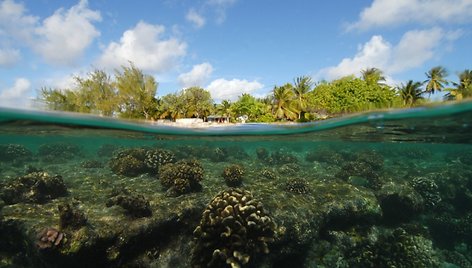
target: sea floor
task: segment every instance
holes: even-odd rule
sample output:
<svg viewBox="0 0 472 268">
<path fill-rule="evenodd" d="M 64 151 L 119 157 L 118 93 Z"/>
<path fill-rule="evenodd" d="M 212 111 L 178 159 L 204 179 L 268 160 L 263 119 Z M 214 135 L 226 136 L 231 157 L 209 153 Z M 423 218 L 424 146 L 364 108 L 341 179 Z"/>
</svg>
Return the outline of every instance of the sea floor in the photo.
<svg viewBox="0 0 472 268">
<path fill-rule="evenodd" d="M 168 144 L 164 141 L 144 146 L 125 146 L 114 144 L 96 144 L 85 147 L 69 142 L 51 142 L 28 147 L 22 145 L 2 144 L 2 149 L 26 150 L 22 158 L 0 153 L 0 267 L 222 267 L 365 267 L 472 267 L 472 150 L 471 145 L 378 143 L 347 142 L 298 144 L 287 147 L 265 143 L 226 143 L 182 145 L 174 141 Z M 67 191 L 61 194 L 54 190 L 55 185 L 61 185 L 61 179 Z M 47 188 L 51 178 L 55 178 L 53 188 Z"/>
</svg>

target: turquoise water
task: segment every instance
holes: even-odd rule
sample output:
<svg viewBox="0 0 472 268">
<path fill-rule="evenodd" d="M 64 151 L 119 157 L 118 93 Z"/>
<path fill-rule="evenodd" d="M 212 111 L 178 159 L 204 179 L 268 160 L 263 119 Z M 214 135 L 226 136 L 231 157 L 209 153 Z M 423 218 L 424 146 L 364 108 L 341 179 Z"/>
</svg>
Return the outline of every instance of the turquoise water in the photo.
<svg viewBox="0 0 472 268">
<path fill-rule="evenodd" d="M 184 128 L 74 114 L 16 110 L 0 108 L 0 238 L 0 267 L 288 267 L 462 267 L 472 267 L 472 102 L 463 102 L 433 107 L 368 113 L 304 124 L 247 124 L 193 128 Z"/>
</svg>

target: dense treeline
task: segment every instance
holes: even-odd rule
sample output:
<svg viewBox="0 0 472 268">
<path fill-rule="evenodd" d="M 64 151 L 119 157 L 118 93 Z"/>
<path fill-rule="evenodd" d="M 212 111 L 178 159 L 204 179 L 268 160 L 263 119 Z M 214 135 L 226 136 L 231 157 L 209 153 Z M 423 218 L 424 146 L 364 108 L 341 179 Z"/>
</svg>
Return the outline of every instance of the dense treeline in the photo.
<svg viewBox="0 0 472 268">
<path fill-rule="evenodd" d="M 411 80 L 396 87 L 387 86 L 381 70 L 375 68 L 363 69 L 361 77 L 349 76 L 328 82 L 326 81 L 314 83 L 310 77 L 304 76 L 295 78 L 293 82 L 280 86 L 275 86 L 270 94 L 264 98 L 256 98 L 249 94 L 243 94 L 235 101 L 224 100 L 216 105 L 208 91 L 200 87 L 185 88 L 179 92 L 166 95 L 160 98 L 156 97 L 158 84 L 152 76 L 144 74 L 141 70 L 131 64 L 115 71 L 113 78 L 103 70 L 96 70 L 83 77 L 75 77 L 75 87 L 71 89 L 60 89 L 42 88 L 38 99 L 45 103 L 48 109 L 66 111 L 90 113 L 125 118 L 154 120 L 161 119 L 175 119 L 188 117 L 205 118 L 210 115 L 228 116 L 233 119 L 245 115 L 250 122 L 301 121 L 321 119 L 346 113 L 363 111 L 373 109 L 410 107 L 428 102 L 431 94 L 440 91 L 448 91 L 444 96 L 445 100 L 459 100 L 472 96 L 472 70 L 466 70 L 460 73 L 456 82 L 446 80 L 447 72 L 442 66 L 435 67 L 426 73 L 426 81 L 420 82 Z"/>
</svg>

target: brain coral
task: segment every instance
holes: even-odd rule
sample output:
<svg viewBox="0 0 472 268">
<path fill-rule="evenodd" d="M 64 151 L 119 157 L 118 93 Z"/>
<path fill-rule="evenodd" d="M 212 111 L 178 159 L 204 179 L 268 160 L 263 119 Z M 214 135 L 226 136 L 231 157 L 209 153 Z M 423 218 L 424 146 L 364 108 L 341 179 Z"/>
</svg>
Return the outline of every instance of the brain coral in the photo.
<svg viewBox="0 0 472 268">
<path fill-rule="evenodd" d="M 268 244 L 274 240 L 275 225 L 271 218 L 264 209 L 262 203 L 253 198 L 252 194 L 248 191 L 240 189 L 231 189 L 221 192 L 214 197 L 203 213 L 200 223 L 193 232 L 196 238 L 196 245 L 193 252 L 192 263 L 193 267 L 224 267 L 226 264 L 234 268 L 247 264 L 256 253 L 269 253 Z"/>
</svg>

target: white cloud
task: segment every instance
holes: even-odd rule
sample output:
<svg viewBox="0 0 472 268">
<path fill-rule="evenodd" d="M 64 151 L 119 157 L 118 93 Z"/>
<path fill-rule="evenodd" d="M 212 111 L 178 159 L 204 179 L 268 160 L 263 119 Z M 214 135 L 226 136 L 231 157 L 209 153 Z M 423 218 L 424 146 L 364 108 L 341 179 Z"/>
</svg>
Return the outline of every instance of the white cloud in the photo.
<svg viewBox="0 0 472 268">
<path fill-rule="evenodd" d="M 27 46 L 37 53 L 50 63 L 70 65 L 80 58 L 83 52 L 100 34 L 93 24 L 93 22 L 100 21 L 101 17 L 100 13 L 89 9 L 87 0 L 80 0 L 77 5 L 73 6 L 69 10 L 59 9 L 41 22 L 38 17 L 28 15 L 24 5 L 11 0 L 6 0 L 0 3 L 0 37 L 3 37 L 3 41 L 20 46 Z"/>
<path fill-rule="evenodd" d="M 127 65 L 129 61 L 133 62 L 138 68 L 148 71 L 162 72 L 167 71 L 173 68 L 177 65 L 179 59 L 185 55 L 187 47 L 186 43 L 181 41 L 173 37 L 164 40 L 162 36 L 165 31 L 165 27 L 161 25 L 153 25 L 140 21 L 135 27 L 124 32 L 119 42 L 111 42 L 105 49 L 97 64 L 106 68 L 115 68 L 123 65 Z"/>
<path fill-rule="evenodd" d="M 317 76 L 328 79 L 335 79 L 343 76 L 355 74 L 361 70 L 367 68 L 374 67 L 382 69 L 386 67 L 392 52 L 392 46 L 382 38 L 382 36 L 375 35 L 366 43 L 360 48 L 355 56 L 351 58 L 345 58 L 336 66 L 326 68 L 320 71 Z"/>
<path fill-rule="evenodd" d="M 21 4 L 16 3 L 12 0 L 6 0 L 0 3 L 0 36 L 4 35 L 6 37 L 12 37 L 17 40 L 25 42 L 31 42 L 35 25 L 38 23 L 39 18 L 29 15 L 25 15 L 26 11 L 25 7 Z"/>
<path fill-rule="evenodd" d="M 191 71 L 179 75 L 178 80 L 182 87 L 186 88 L 194 86 L 203 86 L 203 85 L 208 79 L 211 75 L 213 71 L 213 66 L 209 63 L 205 62 L 205 63 L 194 65 Z"/>
<path fill-rule="evenodd" d="M 0 105 L 6 107 L 24 108 L 30 106 L 31 91 L 30 86 L 31 88 L 31 84 L 28 79 L 22 78 L 17 78 L 13 86 L 0 91 Z"/>
<path fill-rule="evenodd" d="M 20 55 L 20 51 L 16 49 L 1 49 L 0 47 L 0 67 L 3 66 L 8 66 L 6 67 L 13 65 L 17 62 L 18 62 L 21 56 Z"/>
<path fill-rule="evenodd" d="M 439 28 L 435 27 L 427 30 L 413 30 L 405 33 L 399 42 L 395 46 L 384 40 L 382 36 L 376 35 L 371 38 L 368 42 L 361 46 L 356 54 L 351 58 L 344 58 L 337 66 L 328 67 L 323 69 L 315 75 L 317 78 L 334 79 L 349 75 L 355 75 L 359 74 L 361 70 L 374 67 L 380 69 L 388 76 L 421 66 L 422 64 L 439 54 L 438 48 L 445 44 L 454 40 L 460 36 L 457 31 L 447 32 Z"/>
<path fill-rule="evenodd" d="M 409 23 L 414 22 L 426 24 L 431 24 L 440 22 L 445 23 L 460 23 L 472 20 L 472 1 L 470 0 L 383 0 L 374 0 L 372 4 L 361 12 L 359 16 L 359 20 L 347 26 L 347 30 L 365 30 L 380 27 L 392 27 Z"/>
<path fill-rule="evenodd" d="M 81 56 L 83 52 L 100 33 L 92 23 L 101 20 L 100 12 L 89 10 L 87 0 L 81 0 L 78 4 L 65 11 L 61 9 L 57 10 L 53 15 L 44 20 L 42 26 L 36 28 L 36 32 L 39 38 L 33 48 L 49 62 L 64 64 L 70 64 Z"/>
<path fill-rule="evenodd" d="M 226 17 L 226 10 L 235 3 L 236 3 L 237 0 L 207 0 L 207 4 L 214 7 L 217 17 L 217 23 L 222 23 L 225 21 Z"/>
<path fill-rule="evenodd" d="M 212 97 L 216 100 L 224 100 L 226 99 L 231 100 L 235 100 L 244 93 L 250 93 L 263 88 L 264 85 L 256 81 L 251 81 L 236 79 L 228 80 L 220 78 L 213 81 L 208 85 L 206 89 L 211 93 Z"/>
<path fill-rule="evenodd" d="M 187 21 L 191 22 L 196 28 L 200 28 L 204 26 L 206 22 L 205 18 L 193 9 L 190 9 L 187 14 L 186 17 Z"/>
</svg>

